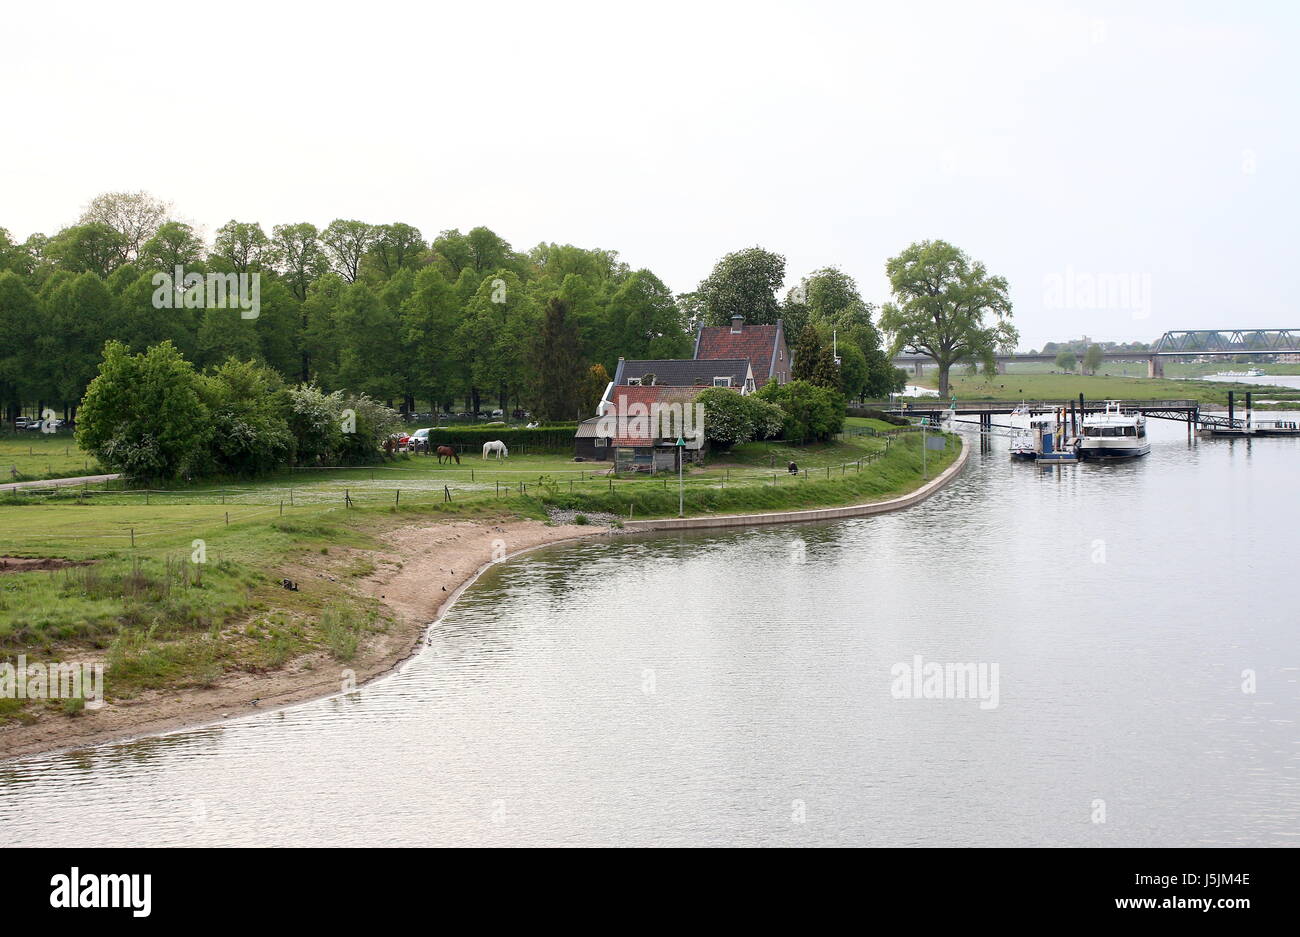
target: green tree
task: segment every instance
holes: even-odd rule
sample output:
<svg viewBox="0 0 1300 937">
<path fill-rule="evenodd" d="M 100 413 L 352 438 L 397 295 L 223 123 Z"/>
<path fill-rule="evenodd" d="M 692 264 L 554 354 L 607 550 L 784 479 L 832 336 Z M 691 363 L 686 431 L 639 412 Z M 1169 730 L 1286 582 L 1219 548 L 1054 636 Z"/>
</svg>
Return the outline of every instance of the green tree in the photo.
<svg viewBox="0 0 1300 937">
<path fill-rule="evenodd" d="M 822 338 L 816 327 L 810 322 L 799 335 L 794 348 L 791 375 L 792 380 L 815 381 L 824 369 L 824 359 Z"/>
<path fill-rule="evenodd" d="M 415 279 L 413 292 L 403 304 L 401 315 L 401 326 L 405 353 L 409 359 L 413 377 L 413 393 L 435 402 L 446 401 L 457 378 L 453 346 L 461 308 L 454 291 L 438 267 L 430 266 L 420 270 Z"/>
<path fill-rule="evenodd" d="M 53 347 L 42 358 L 42 363 L 50 374 L 49 385 L 61 400 L 75 405 L 81 398 L 90 382 L 97 375 L 105 341 L 120 331 L 117 315 L 117 303 L 102 280 L 96 274 L 84 273 L 72 279 L 63 280 L 53 291 L 46 304 L 47 318 L 43 328 L 53 343 Z"/>
<path fill-rule="evenodd" d="M 162 270 L 171 273 L 177 265 L 189 272 L 198 265 L 203 256 L 204 244 L 189 225 L 175 221 L 168 221 L 161 225 L 153 236 L 141 246 L 139 253 L 139 262 L 144 268 Z"/>
<path fill-rule="evenodd" d="M 260 224 L 231 220 L 217 230 L 209 260 L 212 266 L 222 272 L 247 273 L 261 270 L 270 261 L 272 251 L 271 242 Z"/>
<path fill-rule="evenodd" d="M 533 346 L 533 367 L 537 376 L 536 388 L 533 395 L 536 414 L 541 420 L 555 422 L 574 419 L 580 409 L 581 359 L 579 352 L 577 330 L 569 315 L 569 307 L 563 299 L 554 296 L 546 304 L 540 328 Z"/>
<path fill-rule="evenodd" d="M 859 398 L 866 392 L 870 379 L 870 375 L 867 360 L 858 347 L 850 342 L 839 348 L 841 362 L 839 371 L 842 392 L 849 398 Z"/>
<path fill-rule="evenodd" d="M 120 233 L 105 223 L 93 222 L 63 229 L 50 239 L 45 248 L 45 255 L 64 269 L 75 273 L 90 272 L 106 279 L 114 268 L 124 262 L 125 241 Z"/>
<path fill-rule="evenodd" d="M 333 270 L 349 283 L 355 282 L 359 275 L 362 260 L 377 237 L 377 228 L 362 221 L 335 219 L 319 234 L 319 240 Z"/>
<path fill-rule="evenodd" d="M 366 283 L 356 282 L 345 287 L 341 294 L 335 319 L 339 349 L 337 381 L 341 386 L 385 400 L 394 400 L 403 390 L 401 375 L 394 365 L 394 340 L 400 334 L 399 313 L 383 302 Z"/>
<path fill-rule="evenodd" d="M 374 236 L 365 259 L 365 268 L 374 270 L 378 277 L 386 280 L 402 269 L 415 268 L 428 248 L 418 228 L 401 222 L 378 226 L 374 231 Z"/>
<path fill-rule="evenodd" d="M 773 381 L 764 385 L 755 396 L 779 406 L 785 415 L 783 434 L 786 441 L 796 443 L 827 440 L 842 431 L 845 411 L 844 401 L 841 395 L 829 388 L 818 386 L 804 380 L 793 380 L 779 385 Z"/>
<path fill-rule="evenodd" d="M 1088 373 L 1095 374 L 1101 365 L 1103 360 L 1103 353 L 1099 344 L 1093 343 L 1088 348 L 1085 354 L 1083 366 Z"/>
<path fill-rule="evenodd" d="M 1056 357 L 1055 362 L 1056 366 L 1066 371 L 1072 372 L 1075 370 L 1077 362 L 1076 355 L 1070 351 L 1062 351 Z"/>
<path fill-rule="evenodd" d="M 670 290 L 651 271 L 642 269 L 631 274 L 617 289 L 610 301 L 608 323 L 609 331 L 617 337 L 617 354 L 630 359 L 665 359 L 689 357 L 691 352 L 691 338 L 684 327 L 681 312 Z"/>
<path fill-rule="evenodd" d="M 203 401 L 200 377 L 170 342 L 162 342 L 140 355 L 132 356 L 126 345 L 116 341 L 107 342 L 99 372 L 88 388 L 80 408 L 76 436 L 78 445 L 105 465 L 134 479 L 173 479 L 198 471 L 205 463 L 212 431 L 211 416 Z"/>
<path fill-rule="evenodd" d="M 120 250 L 115 265 L 136 259 L 143 245 L 155 234 L 166 219 L 171 206 L 167 203 L 144 191 L 131 192 L 109 192 L 97 196 L 87 205 L 79 221 L 79 225 L 100 224 L 105 225 L 119 234 L 118 244 Z"/>
<path fill-rule="evenodd" d="M 10 419 L 16 417 L 23 402 L 32 399 L 36 391 L 37 376 L 31 366 L 32 342 L 41 326 L 40 304 L 38 298 L 19 275 L 11 271 L 2 271 L 0 275 L 0 336 L 5 337 L 0 343 L 0 404 L 4 404 Z"/>
<path fill-rule="evenodd" d="M 300 300 L 305 300 L 311 283 L 328 269 L 328 259 L 323 250 L 316 227 L 308 223 L 278 225 L 273 228 L 271 254 L 275 268 L 284 278 L 294 295 Z"/>
<path fill-rule="evenodd" d="M 756 246 L 727 254 L 715 266 L 709 276 L 700 283 L 698 289 L 707 325 L 727 325 L 732 315 L 743 315 L 750 324 L 773 324 L 780 315 L 780 304 L 775 295 L 785 279 L 785 257 Z"/>
<path fill-rule="evenodd" d="M 895 301 L 884 306 L 880 327 L 894 337 L 890 357 L 905 349 L 934 359 L 939 368 L 939 396 L 946 398 L 949 392 L 949 373 L 953 364 L 961 362 L 983 363 L 988 371 L 994 371 L 994 355 L 999 348 L 1014 347 L 1019 335 L 1010 322 L 1012 307 L 1005 278 L 989 275 L 983 264 L 975 262 L 953 245 L 939 240 L 916 242 L 885 264 Z"/>
</svg>

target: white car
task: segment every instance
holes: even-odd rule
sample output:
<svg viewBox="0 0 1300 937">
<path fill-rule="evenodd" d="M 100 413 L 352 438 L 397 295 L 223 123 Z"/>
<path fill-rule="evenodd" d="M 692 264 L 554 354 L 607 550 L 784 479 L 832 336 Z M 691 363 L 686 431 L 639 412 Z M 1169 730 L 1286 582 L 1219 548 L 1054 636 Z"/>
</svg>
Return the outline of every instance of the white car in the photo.
<svg viewBox="0 0 1300 937">
<path fill-rule="evenodd" d="M 427 450 L 429 446 L 429 437 L 431 432 L 431 428 L 422 428 L 415 431 L 408 439 L 407 446 L 407 451 L 415 451 L 419 449 Z"/>
</svg>

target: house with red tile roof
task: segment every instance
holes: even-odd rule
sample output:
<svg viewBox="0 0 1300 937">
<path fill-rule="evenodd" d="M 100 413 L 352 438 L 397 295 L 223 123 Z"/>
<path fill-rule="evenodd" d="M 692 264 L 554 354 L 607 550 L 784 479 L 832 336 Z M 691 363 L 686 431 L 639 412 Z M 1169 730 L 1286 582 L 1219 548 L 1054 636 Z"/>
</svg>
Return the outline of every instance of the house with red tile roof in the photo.
<svg viewBox="0 0 1300 937">
<path fill-rule="evenodd" d="M 729 326 L 713 327 L 702 327 L 697 334 L 694 356 L 695 360 L 718 359 L 746 359 L 750 361 L 756 390 L 772 379 L 779 384 L 789 382 L 792 369 L 792 360 L 787 343 L 783 323 L 779 318 L 774 325 L 745 325 L 743 315 L 732 315 Z"/>
<path fill-rule="evenodd" d="M 686 459 L 698 458 L 704 443 L 701 421 L 693 406 L 696 395 L 706 388 L 702 386 L 634 385 L 615 386 L 611 384 L 598 408 L 598 416 L 579 423 L 575 435 L 575 454 L 578 458 L 599 461 L 614 460 L 616 471 L 676 471 L 679 448 L 676 444 L 679 437 L 685 439 Z"/>
</svg>

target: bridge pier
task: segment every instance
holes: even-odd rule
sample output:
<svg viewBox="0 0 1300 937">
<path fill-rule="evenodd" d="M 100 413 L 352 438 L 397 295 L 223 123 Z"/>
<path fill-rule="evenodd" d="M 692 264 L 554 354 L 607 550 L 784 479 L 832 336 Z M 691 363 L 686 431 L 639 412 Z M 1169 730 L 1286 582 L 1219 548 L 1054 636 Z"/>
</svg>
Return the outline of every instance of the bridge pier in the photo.
<svg viewBox="0 0 1300 937">
<path fill-rule="evenodd" d="M 1163 361 L 1161 357 L 1154 355 L 1148 358 L 1148 378 L 1163 378 L 1164 374 Z"/>
<path fill-rule="evenodd" d="M 1001 374 L 1007 374 L 1007 362 L 1001 358 L 996 361 L 996 373 Z"/>
<path fill-rule="evenodd" d="M 923 377 L 924 361 L 919 359 L 913 363 L 913 372 L 916 377 Z"/>
</svg>

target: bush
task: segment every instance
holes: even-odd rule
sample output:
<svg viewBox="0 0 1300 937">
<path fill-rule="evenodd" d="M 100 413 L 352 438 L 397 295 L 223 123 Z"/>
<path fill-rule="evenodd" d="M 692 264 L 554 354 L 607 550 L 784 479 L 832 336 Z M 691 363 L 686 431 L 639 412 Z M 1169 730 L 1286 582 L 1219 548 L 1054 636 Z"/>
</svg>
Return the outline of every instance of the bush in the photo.
<svg viewBox="0 0 1300 937">
<path fill-rule="evenodd" d="M 143 354 L 131 355 L 125 344 L 113 341 L 106 344 L 98 375 L 90 383 L 78 413 L 76 437 L 79 446 L 95 457 L 104 466 L 134 479 L 172 479 L 198 470 L 208 459 L 207 448 L 213 433 L 211 414 L 201 397 L 202 379 L 169 341 L 151 347 Z"/>
<path fill-rule="evenodd" d="M 576 525 L 587 525 L 589 521 L 588 517 L 584 514 L 578 512 L 573 519 L 573 523 Z"/>
<path fill-rule="evenodd" d="M 728 388 L 710 388 L 700 392 L 696 400 L 704 406 L 704 430 L 706 439 L 723 450 L 751 440 L 772 438 L 779 434 L 784 424 L 786 415 L 776 403 L 754 396 L 744 396 Z"/>
<path fill-rule="evenodd" d="M 836 391 L 804 381 L 792 381 L 785 384 L 767 383 L 756 395 L 761 399 L 778 404 L 785 415 L 783 430 L 784 438 L 790 442 L 824 441 L 842 430 L 845 411 L 844 397 Z"/>
</svg>

